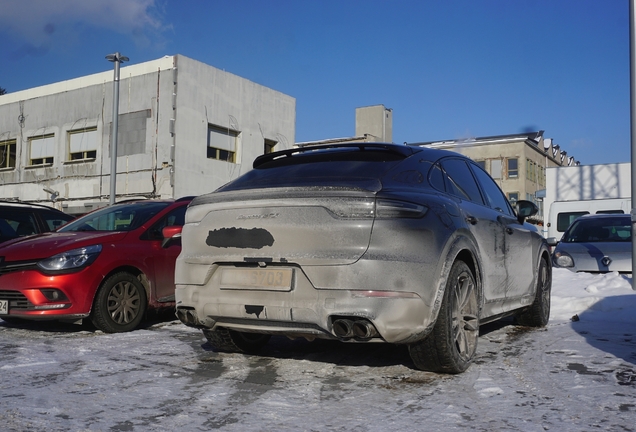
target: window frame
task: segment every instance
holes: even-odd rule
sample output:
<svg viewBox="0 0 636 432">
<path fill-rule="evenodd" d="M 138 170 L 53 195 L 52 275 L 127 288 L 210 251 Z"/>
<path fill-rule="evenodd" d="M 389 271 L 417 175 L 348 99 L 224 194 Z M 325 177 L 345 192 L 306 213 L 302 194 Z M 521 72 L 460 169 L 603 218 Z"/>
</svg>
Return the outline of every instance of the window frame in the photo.
<svg viewBox="0 0 636 432">
<path fill-rule="evenodd" d="M 237 151 L 241 132 L 227 127 L 227 128 L 212 124 L 208 124 L 207 147 L 207 158 L 220 161 L 236 164 L 237 162 Z M 230 142 L 226 148 L 211 145 L 211 133 L 215 133 L 219 135 L 224 135 L 228 137 Z"/>
<path fill-rule="evenodd" d="M 501 159 L 492 159 L 491 162 L 491 169 L 489 173 L 493 179 L 497 179 L 499 180 L 503 178 L 503 163 Z"/>
<path fill-rule="evenodd" d="M 28 138 L 28 145 L 29 167 L 36 167 L 49 166 L 54 164 L 55 158 L 55 134 L 44 134 L 32 136 Z M 53 147 L 51 156 L 47 155 L 37 158 L 33 158 L 33 147 L 34 141 L 42 140 L 46 140 L 52 138 Z"/>
<path fill-rule="evenodd" d="M 68 144 L 67 162 L 74 162 L 91 161 L 96 160 L 97 156 L 97 146 L 98 148 L 97 139 L 98 137 L 97 132 L 97 126 L 92 126 L 90 127 L 86 127 L 70 130 L 67 131 L 67 146 Z M 88 150 L 73 152 L 71 148 L 71 139 L 72 135 L 83 133 L 89 133 L 94 131 L 95 135 L 95 148 L 92 150 Z M 74 158 L 73 156 L 81 153 L 82 157 L 78 157 Z"/>
<path fill-rule="evenodd" d="M 514 157 L 516 158 L 506 158 L 506 174 L 509 179 L 515 178 L 515 179 L 519 177 L 519 173 L 518 158 Z M 513 160 L 517 166 L 513 169 L 512 169 L 510 164 Z"/>
<path fill-rule="evenodd" d="M 17 165 L 17 139 L 14 138 L 0 141 L 0 171 L 16 169 Z"/>
<path fill-rule="evenodd" d="M 264 154 L 267 154 L 272 153 L 276 151 L 275 148 L 278 144 L 278 142 L 273 140 L 265 139 L 264 140 Z"/>
</svg>

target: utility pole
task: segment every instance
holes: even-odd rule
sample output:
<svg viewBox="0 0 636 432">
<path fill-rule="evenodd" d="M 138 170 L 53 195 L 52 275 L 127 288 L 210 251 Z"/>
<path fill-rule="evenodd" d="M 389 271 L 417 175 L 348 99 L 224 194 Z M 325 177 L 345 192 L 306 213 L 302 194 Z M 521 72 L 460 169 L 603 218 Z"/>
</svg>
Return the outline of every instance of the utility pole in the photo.
<svg viewBox="0 0 636 432">
<path fill-rule="evenodd" d="M 636 19 L 636 0 L 630 0 L 629 5 L 630 60 L 630 117 L 631 139 L 631 197 L 632 207 L 631 211 L 632 241 L 632 289 L 636 289 L 636 285 L 634 282 L 634 257 L 636 257 L 636 231 L 635 227 L 636 221 L 636 51 L 636 35 L 635 31 Z"/>
<path fill-rule="evenodd" d="M 119 96 L 120 63 L 127 61 L 129 61 L 129 57 L 121 56 L 119 52 L 114 53 L 106 56 L 106 59 L 114 63 L 113 99 L 113 111 L 111 137 L 111 164 L 110 187 L 110 196 L 109 205 L 115 204 L 116 190 L 117 151 L 118 126 Z"/>
</svg>

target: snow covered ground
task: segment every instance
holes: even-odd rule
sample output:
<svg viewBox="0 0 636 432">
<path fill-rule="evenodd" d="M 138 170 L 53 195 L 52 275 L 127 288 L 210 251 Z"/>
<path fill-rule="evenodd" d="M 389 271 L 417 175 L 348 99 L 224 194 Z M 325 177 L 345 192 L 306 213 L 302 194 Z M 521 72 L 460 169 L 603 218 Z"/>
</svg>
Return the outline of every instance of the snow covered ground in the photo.
<svg viewBox="0 0 636 432">
<path fill-rule="evenodd" d="M 546 329 L 516 327 L 509 321 L 483 327 L 476 361 L 466 373 L 454 376 L 438 375 L 415 370 L 404 347 L 379 344 L 356 345 L 325 341 L 293 341 L 275 337 L 259 357 L 212 352 L 199 331 L 185 327 L 177 321 L 162 321 L 132 333 L 109 335 L 70 325 L 41 324 L 16 327 L 0 322 L 0 431 L 171 431 L 182 430 L 263 431 L 379 431 L 396 430 L 545 431 L 578 431 L 587 430 L 636 431 L 636 292 L 631 289 L 631 278 L 613 274 L 602 275 L 576 274 L 557 268 L 553 275 L 552 320 Z"/>
</svg>

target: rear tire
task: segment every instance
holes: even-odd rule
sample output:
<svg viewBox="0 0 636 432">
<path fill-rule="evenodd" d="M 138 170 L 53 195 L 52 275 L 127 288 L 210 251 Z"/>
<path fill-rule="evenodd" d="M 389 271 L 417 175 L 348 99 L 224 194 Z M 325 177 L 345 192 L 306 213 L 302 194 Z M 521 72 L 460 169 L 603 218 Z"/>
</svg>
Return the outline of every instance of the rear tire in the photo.
<svg viewBox="0 0 636 432">
<path fill-rule="evenodd" d="M 133 274 L 121 272 L 111 276 L 103 282 L 95 297 L 90 319 L 94 326 L 106 333 L 114 333 L 131 331 L 137 328 L 143 318 L 147 308 L 146 292 L 141 282 Z"/>
<path fill-rule="evenodd" d="M 416 367 L 422 370 L 455 374 L 465 371 L 470 365 L 476 352 L 479 333 L 479 310 L 477 289 L 474 276 L 468 266 L 462 261 L 456 261 L 452 267 L 447 281 L 443 301 L 433 331 L 423 340 L 409 345 L 409 353 Z"/>
<path fill-rule="evenodd" d="M 256 333 L 249 333 L 236 331 L 223 328 L 219 328 L 215 330 L 203 330 L 203 334 L 215 350 L 228 352 L 251 353 L 259 352 L 268 342 L 272 335 Z"/>
<path fill-rule="evenodd" d="M 542 327 L 546 326 L 549 320 L 550 313 L 551 291 L 551 275 L 546 260 L 542 258 L 539 267 L 537 277 L 537 282 L 535 298 L 533 304 L 526 310 L 517 316 L 517 323 L 524 326 L 537 327 Z"/>
</svg>

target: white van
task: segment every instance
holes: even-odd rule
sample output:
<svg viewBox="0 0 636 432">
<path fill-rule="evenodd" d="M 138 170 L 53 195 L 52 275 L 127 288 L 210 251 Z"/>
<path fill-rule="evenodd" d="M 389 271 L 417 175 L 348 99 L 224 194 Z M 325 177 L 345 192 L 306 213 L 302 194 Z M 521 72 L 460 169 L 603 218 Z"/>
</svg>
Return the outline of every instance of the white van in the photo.
<svg viewBox="0 0 636 432">
<path fill-rule="evenodd" d="M 559 241 L 564 232 L 574 220 L 581 216 L 588 214 L 618 214 L 625 213 L 629 214 L 631 210 L 631 198 L 613 198 L 611 199 L 581 200 L 579 201 L 556 201 L 551 204 L 549 214 L 547 225 L 547 238 L 555 237 Z"/>
</svg>

